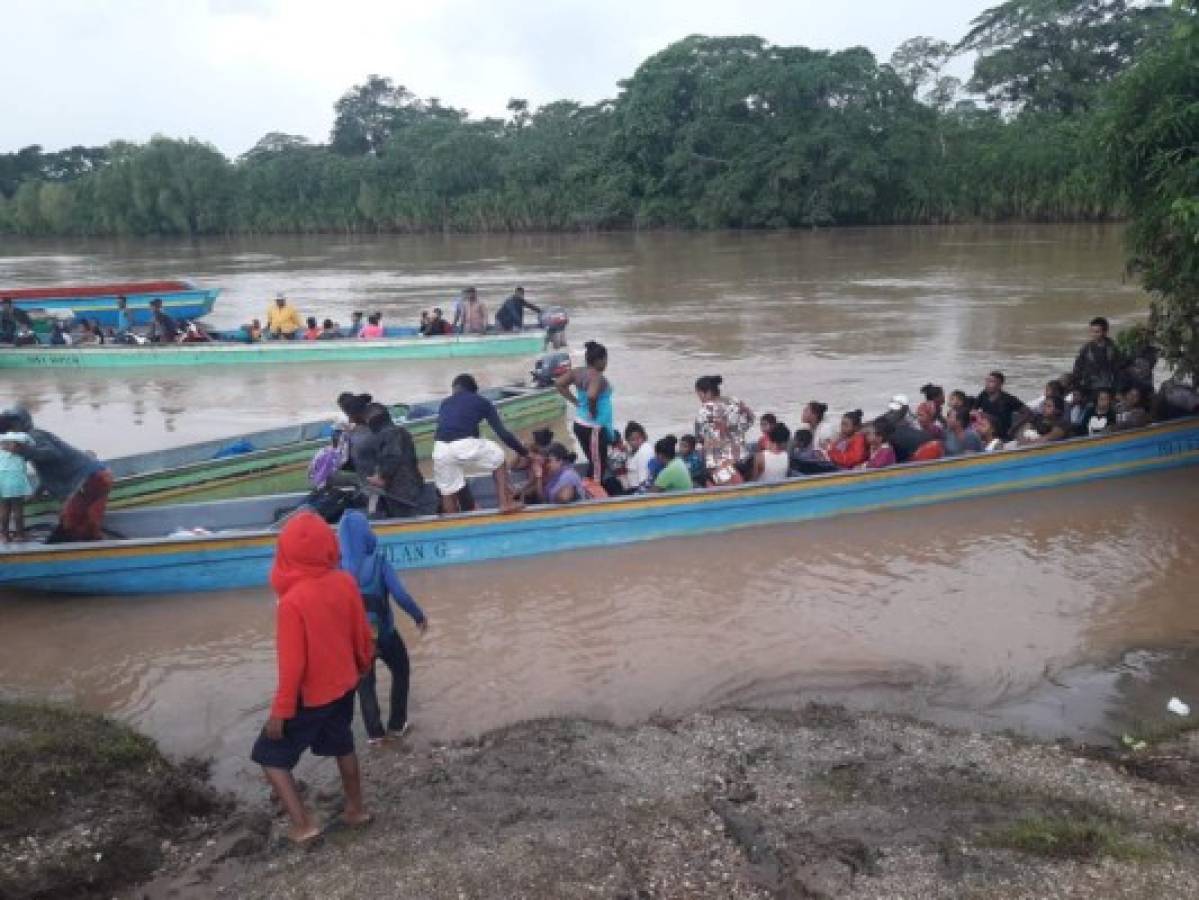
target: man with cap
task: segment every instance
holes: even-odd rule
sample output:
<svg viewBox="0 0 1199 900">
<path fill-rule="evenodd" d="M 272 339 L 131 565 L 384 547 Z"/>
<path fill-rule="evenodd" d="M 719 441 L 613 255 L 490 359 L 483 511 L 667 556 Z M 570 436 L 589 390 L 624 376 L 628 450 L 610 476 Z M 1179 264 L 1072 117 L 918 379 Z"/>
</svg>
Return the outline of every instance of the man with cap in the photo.
<svg viewBox="0 0 1199 900">
<path fill-rule="evenodd" d="M 299 313 L 295 307 L 291 306 L 283 292 L 276 296 L 274 305 L 267 310 L 267 330 L 272 338 L 281 339 L 295 339 L 304 326 Z"/>
<path fill-rule="evenodd" d="M 51 433 L 34 427 L 30 413 L 22 407 L 4 410 L 3 416 L 16 424 L 17 430 L 27 433 L 31 440 L 27 443 L 5 443 L 2 449 L 20 456 L 32 464 L 37 475 L 40 491 L 64 502 L 58 523 L 47 542 L 93 541 L 103 539 L 102 524 L 113 479 L 111 471 L 94 457 L 75 448 Z"/>
</svg>

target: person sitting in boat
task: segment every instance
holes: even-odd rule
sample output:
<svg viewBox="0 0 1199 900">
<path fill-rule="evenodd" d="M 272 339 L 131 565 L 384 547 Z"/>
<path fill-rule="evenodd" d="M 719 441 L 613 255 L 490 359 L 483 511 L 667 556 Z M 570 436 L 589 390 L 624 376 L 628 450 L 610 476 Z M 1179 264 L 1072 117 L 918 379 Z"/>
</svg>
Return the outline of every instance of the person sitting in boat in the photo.
<svg viewBox="0 0 1199 900">
<path fill-rule="evenodd" d="M 734 398 L 726 398 L 721 395 L 722 376 L 710 375 L 697 378 L 695 389 L 700 405 L 695 424 L 695 435 L 703 446 L 709 482 L 716 486 L 739 483 L 752 471 L 752 453 L 747 442 L 747 436 L 756 419 L 751 409 L 744 403 Z"/>
<path fill-rule="evenodd" d="M 519 501 L 528 504 L 544 503 L 545 472 L 546 452 L 550 445 L 554 443 L 552 430 L 547 428 L 535 430 L 532 434 L 532 441 L 527 447 L 528 453 L 527 457 L 520 457 L 512 464 L 514 497 Z"/>
<path fill-rule="evenodd" d="M 845 413 L 842 417 L 839 436 L 826 451 L 829 460 L 841 469 L 851 469 L 856 468 L 866 461 L 869 455 L 866 437 L 862 430 L 863 413 L 859 408 Z"/>
<path fill-rule="evenodd" d="M 363 413 L 367 427 L 374 437 L 374 470 L 359 473 L 370 486 L 382 492 L 379 508 L 388 518 L 409 517 L 424 513 L 424 479 L 420 471 L 414 442 L 410 432 L 394 422 L 388 409 L 383 404 L 371 403 Z"/>
<path fill-rule="evenodd" d="M 1097 391 L 1094 403 L 1087 406 L 1083 419 L 1082 433 L 1090 436 L 1108 433 L 1114 429 L 1116 421 L 1116 415 L 1113 392 L 1107 389 Z"/>
<path fill-rule="evenodd" d="M 702 487 L 705 479 L 705 471 L 703 455 L 699 448 L 694 435 L 684 434 L 679 437 L 678 444 L 678 455 L 687 467 L 695 487 Z"/>
<path fill-rule="evenodd" d="M 422 333 L 426 336 L 443 336 L 452 335 L 454 331 L 452 324 L 446 320 L 442 309 L 436 306 L 432 311 L 427 327 Z"/>
<path fill-rule="evenodd" d="M 339 339 L 343 336 L 341 330 L 333 320 L 328 318 L 323 321 L 320 331 L 316 337 L 317 340 L 334 340 Z"/>
<path fill-rule="evenodd" d="M 1115 430 L 1124 430 L 1142 427 L 1151 423 L 1151 419 L 1145 405 L 1140 387 L 1131 386 L 1124 392 L 1116 406 Z"/>
<path fill-rule="evenodd" d="M 127 298 L 123 295 L 116 298 L 116 334 L 122 337 L 130 333 L 132 329 L 133 325 L 132 317 L 128 309 Z"/>
<path fill-rule="evenodd" d="M 267 310 L 267 332 L 272 339 L 296 339 L 302 330 L 303 324 L 300 314 L 295 307 L 290 304 L 283 292 L 276 295 L 274 304 Z"/>
<path fill-rule="evenodd" d="M 17 344 L 19 335 L 23 333 L 32 333 L 33 327 L 32 319 L 27 312 L 15 306 L 11 298 L 5 297 L 0 300 L 0 343 L 9 344 Z"/>
<path fill-rule="evenodd" d="M 683 459 L 677 455 L 678 440 L 671 434 L 657 441 L 654 446 L 655 457 L 660 465 L 660 469 L 648 488 L 648 492 L 675 492 L 694 489 L 694 482 L 691 473 Z"/>
<path fill-rule="evenodd" d="M 817 446 L 812 428 L 806 422 L 793 433 L 788 451 L 788 476 L 821 474 L 837 470 L 838 466 L 829 459 L 828 450 Z"/>
<path fill-rule="evenodd" d="M 610 496 L 618 496 L 628 492 L 628 463 L 630 454 L 628 446 L 621 432 L 617 429 L 612 436 L 612 443 L 609 448 L 608 456 L 609 474 L 604 483 Z"/>
<path fill-rule="evenodd" d="M 360 329 L 358 335 L 358 339 L 363 340 L 375 340 L 382 339 L 385 333 L 377 313 L 372 313 L 367 320 L 367 324 Z"/>
<path fill-rule="evenodd" d="M 917 428 L 926 435 L 931 435 L 934 440 L 941 440 L 944 435 L 944 428 L 938 417 L 938 412 L 935 404 L 929 401 L 925 401 L 918 405 L 916 413 Z"/>
<path fill-rule="evenodd" d="M 790 465 L 788 449 L 791 437 L 790 429 L 784 424 L 776 422 L 768 431 L 766 447 L 757 452 L 754 459 L 753 480 L 763 482 L 778 482 L 786 479 Z"/>
<path fill-rule="evenodd" d="M 977 432 L 972 429 L 970 412 L 964 407 L 947 408 L 946 423 L 943 441 L 944 455 L 949 456 L 955 456 L 981 452 L 983 448 L 982 442 Z"/>
<path fill-rule="evenodd" d="M 978 436 L 984 453 L 989 453 L 1004 449 L 1005 443 L 999 433 L 999 423 L 995 416 L 974 410 L 971 414 L 972 429 Z"/>
<path fill-rule="evenodd" d="M 766 412 L 759 419 L 759 437 L 755 444 L 754 449 L 755 454 L 761 452 L 769 445 L 770 441 L 769 434 L 771 430 L 778 422 L 777 416 L 770 412 Z"/>
<path fill-rule="evenodd" d="M 1005 376 L 1001 371 L 993 371 L 986 376 L 984 389 L 976 399 L 976 408 L 996 418 L 1000 436 L 1006 439 L 1012 431 L 1015 417 L 1024 410 L 1025 404 L 1013 395 L 1004 390 Z"/>
<path fill-rule="evenodd" d="M 329 444 L 317 451 L 308 467 L 308 477 L 311 487 L 315 490 L 323 489 L 330 481 L 348 462 L 348 444 L 344 439 L 345 425 L 336 422 L 332 427 Z"/>
<path fill-rule="evenodd" d="M 858 466 L 859 469 L 876 469 L 894 465 L 898 462 L 896 453 L 891 443 L 896 428 L 887 416 L 880 416 L 874 420 L 867 430 L 866 438 L 869 451 L 869 455 L 865 462 Z"/>
<path fill-rule="evenodd" d="M 524 310 L 528 309 L 538 314 L 541 314 L 541 307 L 533 304 L 525 298 L 525 289 L 521 286 L 517 286 L 510 297 L 501 305 L 496 315 L 496 324 L 499 329 L 505 332 L 518 332 L 523 330 L 523 324 Z"/>
<path fill-rule="evenodd" d="M 480 437 L 480 425 L 485 421 L 498 437 L 519 456 L 527 455 L 527 449 L 504 425 L 494 405 L 478 393 L 478 385 L 473 376 L 464 373 L 454 378 L 451 395 L 441 402 L 433 450 L 433 470 L 434 482 L 441 497 L 443 513 L 457 513 L 460 508 L 459 493 L 465 489 L 467 477 L 491 473 L 495 480 L 501 511 L 515 512 L 519 507 L 513 500 L 508 477 L 508 469 L 503 449 L 494 442 Z"/>
<path fill-rule="evenodd" d="M 899 462 L 905 462 L 911 459 L 921 445 L 937 438 L 932 434 L 924 431 L 920 426 L 916 417 L 911 414 L 906 395 L 898 394 L 893 397 L 884 416 L 892 425 L 891 445 Z"/>
<path fill-rule="evenodd" d="M 80 330 L 78 334 L 73 336 L 73 344 L 81 346 L 99 346 L 105 344 L 105 339 L 98 322 L 93 320 L 83 319 L 80 323 Z"/>
<path fill-rule="evenodd" d="M 103 539 L 102 524 L 113 479 L 111 471 L 93 456 L 78 450 L 50 432 L 35 428 L 29 412 L 22 407 L 5 410 L 1 415 L 13 422 L 13 429 L 29 435 L 30 441 L 26 443 L 5 443 L 3 450 L 19 455 L 32 464 L 38 479 L 38 491 L 64 502 L 58 523 L 46 542 L 94 541 Z"/>
<path fill-rule="evenodd" d="M 546 450 L 544 468 L 544 501 L 553 504 L 564 504 L 586 499 L 587 495 L 582 478 L 575 467 L 577 456 L 560 443 L 554 442 Z"/>
<path fill-rule="evenodd" d="M 364 325 L 364 313 L 361 311 L 354 311 L 351 315 L 351 319 L 348 331 L 349 337 L 358 337 Z"/>
<path fill-rule="evenodd" d="M 311 316 L 306 318 L 306 327 L 302 334 L 302 339 L 312 341 L 319 339 L 321 335 L 321 329 L 318 324 L 318 320 Z"/>
<path fill-rule="evenodd" d="M 975 401 L 963 391 L 959 389 L 953 391 L 948 395 L 946 403 L 946 410 L 965 409 L 968 413 L 972 413 L 975 407 Z"/>
<path fill-rule="evenodd" d="M 826 450 L 837 439 L 839 432 L 836 424 L 827 417 L 828 404 L 813 400 L 808 402 L 804 407 L 801 413 L 801 429 L 804 425 L 811 433 L 813 446 L 818 450 Z"/>
<path fill-rule="evenodd" d="M 651 463 L 655 457 L 653 446 L 649 443 L 647 432 L 641 424 L 635 421 L 629 421 L 626 426 L 624 436 L 627 445 L 626 468 L 627 489 L 630 493 L 644 490 L 649 486 L 651 479 Z"/>
<path fill-rule="evenodd" d="M 187 323 L 180 339 L 182 343 L 207 343 L 212 342 L 212 338 L 202 323 L 191 321 Z"/>
<path fill-rule="evenodd" d="M 1090 397 L 1101 388 L 1118 389 L 1127 363 L 1117 346 L 1109 337 L 1109 322 L 1105 317 L 1099 316 L 1092 319 L 1089 324 L 1090 338 L 1080 349 L 1075 361 L 1073 372 L 1076 383 Z"/>
<path fill-rule="evenodd" d="M 1017 446 L 1037 445 L 1065 439 L 1069 434 L 1069 427 L 1062 414 L 1061 401 L 1056 397 L 1046 397 L 1042 405 L 1042 411 L 1031 416 L 1018 430 L 1015 442 Z"/>
<path fill-rule="evenodd" d="M 936 422 L 943 426 L 945 422 L 944 415 L 944 409 L 946 402 L 945 393 L 943 387 L 931 383 L 927 383 L 921 387 L 920 392 L 925 397 L 925 402 L 931 404 L 933 408 L 933 417 Z"/>
<path fill-rule="evenodd" d="M 148 337 L 152 343 L 175 343 L 178 339 L 180 330 L 176 320 L 163 310 L 163 301 L 159 298 L 155 298 L 150 301 L 150 308 L 152 317 Z"/>
</svg>

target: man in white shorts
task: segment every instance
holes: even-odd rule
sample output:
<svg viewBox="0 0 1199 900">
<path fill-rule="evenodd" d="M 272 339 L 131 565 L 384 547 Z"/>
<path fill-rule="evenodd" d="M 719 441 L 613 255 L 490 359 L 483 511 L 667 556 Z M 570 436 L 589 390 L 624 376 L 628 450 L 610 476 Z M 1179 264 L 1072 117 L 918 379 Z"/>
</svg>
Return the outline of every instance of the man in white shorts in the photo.
<svg viewBox="0 0 1199 900">
<path fill-rule="evenodd" d="M 440 495 L 443 514 L 455 513 L 461 510 L 459 495 L 467 486 L 466 478 L 490 474 L 495 478 L 501 512 L 513 512 L 520 508 L 513 500 L 508 477 L 504 449 L 493 441 L 481 438 L 479 427 L 482 422 L 487 422 L 497 436 L 520 456 L 528 456 L 523 444 L 505 428 L 494 405 L 478 393 L 478 384 L 470 374 L 462 374 L 453 379 L 452 394 L 441 403 L 432 457 L 434 483 Z"/>
</svg>

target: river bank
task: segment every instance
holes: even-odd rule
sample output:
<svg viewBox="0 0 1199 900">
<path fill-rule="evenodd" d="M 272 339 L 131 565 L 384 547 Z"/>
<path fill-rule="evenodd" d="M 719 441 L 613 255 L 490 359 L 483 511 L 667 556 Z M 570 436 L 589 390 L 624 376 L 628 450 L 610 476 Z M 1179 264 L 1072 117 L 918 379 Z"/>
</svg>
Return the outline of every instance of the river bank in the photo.
<svg viewBox="0 0 1199 900">
<path fill-rule="evenodd" d="M 1199 872 L 1199 735 L 1180 727 L 1151 734 L 1141 750 L 1092 748 L 951 730 L 903 718 L 815 705 L 793 712 L 721 711 L 623 728 L 581 720 L 542 720 L 515 725 L 470 741 L 430 747 L 400 744 L 362 754 L 367 794 L 376 821 L 364 831 L 330 831 L 318 846 L 302 853 L 285 845 L 282 822 L 264 809 L 230 803 L 207 788 L 197 767 L 168 765 L 147 740 L 97 717 L 4 705 L 0 749 L 7 776 L 0 838 L 0 897 L 76 896 L 197 897 L 503 896 L 702 897 L 1086 896 L 1189 897 Z M 325 821 L 336 816 L 339 798 L 332 784 L 314 784 L 309 793 Z M 55 798 L 30 807 L 30 797 Z"/>
</svg>

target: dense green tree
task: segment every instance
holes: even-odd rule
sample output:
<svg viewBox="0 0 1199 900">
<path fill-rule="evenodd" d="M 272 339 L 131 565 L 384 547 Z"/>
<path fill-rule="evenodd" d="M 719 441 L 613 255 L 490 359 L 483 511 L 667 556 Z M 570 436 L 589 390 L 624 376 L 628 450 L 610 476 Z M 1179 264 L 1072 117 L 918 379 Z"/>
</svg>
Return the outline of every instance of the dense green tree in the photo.
<svg viewBox="0 0 1199 900">
<path fill-rule="evenodd" d="M 1131 219 L 1128 237 L 1131 265 L 1155 297 L 1151 322 L 1167 361 L 1184 376 L 1199 376 L 1199 0 L 1179 0 L 1180 20 L 1168 45 L 1140 60 L 1117 84 L 1105 137 L 1113 176 L 1127 197 Z"/>
<path fill-rule="evenodd" d="M 1008 0 L 983 12 L 971 22 L 971 31 L 956 45 L 956 52 L 975 51 L 979 53 L 968 88 L 986 94 L 988 101 L 1012 104 L 1021 108 L 1069 115 L 1090 108 L 1102 87 L 1129 66 L 1139 52 L 1153 48 L 1168 32 L 1171 15 L 1163 0 L 1141 3 L 1134 0 Z"/>
</svg>

